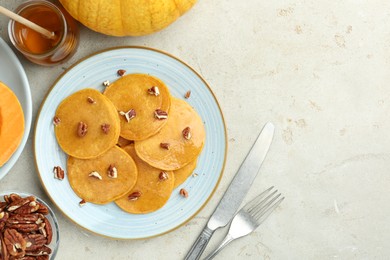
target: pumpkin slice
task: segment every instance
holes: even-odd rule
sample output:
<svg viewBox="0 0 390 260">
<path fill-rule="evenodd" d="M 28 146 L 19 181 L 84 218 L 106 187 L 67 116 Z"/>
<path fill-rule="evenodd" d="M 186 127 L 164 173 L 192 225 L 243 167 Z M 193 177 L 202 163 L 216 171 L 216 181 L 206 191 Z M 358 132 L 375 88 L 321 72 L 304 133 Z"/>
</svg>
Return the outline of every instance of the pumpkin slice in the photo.
<svg viewBox="0 0 390 260">
<path fill-rule="evenodd" d="M 81 198 L 88 202 L 99 204 L 105 204 L 120 198 L 131 190 L 135 184 L 137 180 L 138 173 L 136 165 L 134 161 L 125 151 L 118 147 L 115 146 L 97 158 L 87 160 L 70 157 L 69 156 L 67 165 L 69 182 L 75 193 Z M 117 175 L 115 178 L 115 170 Z"/>
<path fill-rule="evenodd" d="M 144 162 L 136 155 L 133 144 L 124 147 L 124 150 L 130 154 L 136 163 L 138 170 L 138 176 L 137 183 L 131 191 L 121 198 L 114 202 L 122 209 L 127 212 L 137 214 L 142 214 L 155 211 L 162 207 L 168 201 L 173 189 L 175 179 L 173 173 L 169 171 L 165 172 L 159 169 L 152 167 Z"/>
<path fill-rule="evenodd" d="M 135 142 L 135 148 L 138 156 L 153 167 L 165 170 L 176 170 L 183 167 L 196 159 L 203 147 L 205 140 L 205 130 L 201 119 L 194 109 L 184 101 L 173 97 L 171 97 L 172 103 L 167 123 L 161 130 L 159 133 L 145 140 Z M 189 136 L 185 137 L 185 129 L 189 130 Z M 168 147 L 164 148 L 165 143 Z"/>
<path fill-rule="evenodd" d="M 104 93 L 113 103 L 119 112 L 121 127 L 121 131 L 120 135 L 124 138 L 130 140 L 143 140 L 157 133 L 165 124 L 167 120 L 163 119 L 159 119 L 155 117 L 155 112 L 157 108 L 168 113 L 170 106 L 170 94 L 168 89 L 164 83 L 157 78 L 144 74 L 129 74 L 119 79 L 109 86 L 106 89 Z M 135 114 L 129 114 L 125 115 L 124 113 L 129 113 L 132 109 Z M 153 86 L 155 91 L 157 86 L 158 92 L 152 92 Z"/>
<path fill-rule="evenodd" d="M 18 99 L 11 89 L 7 87 L 4 83 L 0 82 L 0 167 L 4 165 L 10 158 L 12 156 L 19 146 L 23 137 L 25 124 L 23 111 Z"/>
<path fill-rule="evenodd" d="M 197 163 L 197 159 L 196 159 L 183 167 L 173 172 L 175 177 L 174 189 L 176 188 L 187 180 L 188 177 L 192 175 L 193 172 L 196 167 Z"/>
<path fill-rule="evenodd" d="M 120 129 L 120 124 L 116 109 L 109 99 L 96 90 L 92 89 L 83 89 L 69 96 L 61 102 L 57 109 L 55 119 L 58 119 L 58 123 L 55 126 L 55 132 L 57 140 L 64 152 L 73 157 L 84 159 L 94 158 L 104 153 L 115 145 L 119 137 Z"/>
</svg>

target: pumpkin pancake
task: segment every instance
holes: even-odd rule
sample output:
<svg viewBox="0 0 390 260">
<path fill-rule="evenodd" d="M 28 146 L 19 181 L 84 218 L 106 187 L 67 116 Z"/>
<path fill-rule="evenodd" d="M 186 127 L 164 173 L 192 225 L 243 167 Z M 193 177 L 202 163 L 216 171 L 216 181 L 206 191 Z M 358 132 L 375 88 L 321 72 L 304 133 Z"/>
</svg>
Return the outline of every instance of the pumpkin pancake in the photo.
<svg viewBox="0 0 390 260">
<path fill-rule="evenodd" d="M 125 146 L 124 150 L 130 154 L 136 163 L 138 170 L 138 178 L 136 184 L 131 191 L 121 198 L 115 201 L 118 206 L 125 211 L 130 213 L 141 214 L 152 212 L 162 207 L 168 200 L 172 192 L 175 179 L 173 173 L 169 171 L 164 172 L 151 166 L 144 162 L 136 155 L 133 144 Z"/>
<path fill-rule="evenodd" d="M 117 199 L 128 193 L 133 187 L 137 180 L 138 173 L 136 165 L 134 161 L 125 151 L 118 147 L 115 146 L 97 158 L 87 160 L 70 157 L 69 156 L 67 165 L 69 182 L 75 193 L 87 202 L 98 204 L 105 204 Z"/>
<path fill-rule="evenodd" d="M 98 91 L 93 89 L 83 89 L 71 95 L 62 101 L 58 107 L 56 113 L 54 120 L 55 126 L 55 132 L 58 143 L 65 153 L 76 158 L 87 159 L 93 158 L 102 154 L 115 145 L 119 137 L 120 128 L 120 124 L 115 107 L 105 96 Z"/>
<path fill-rule="evenodd" d="M 204 126 L 200 117 L 190 105 L 184 101 L 173 97 L 171 97 L 171 107 L 167 123 L 161 130 L 159 133 L 145 140 L 135 142 L 135 149 L 139 157 L 150 165 L 159 169 L 168 170 L 176 170 L 183 167 L 196 159 L 203 147 L 205 139 L 205 131 Z"/>
<path fill-rule="evenodd" d="M 157 119 L 154 112 L 158 109 L 168 113 L 170 106 L 170 94 L 168 89 L 162 81 L 154 77 L 144 74 L 130 74 L 122 77 L 107 87 L 104 93 L 113 103 L 117 109 L 120 118 L 121 126 L 121 130 L 120 135 L 124 138 L 130 140 L 143 140 L 157 133 L 165 124 L 167 119 Z"/>
<path fill-rule="evenodd" d="M 175 177 L 174 189 L 176 188 L 187 180 L 188 177 L 192 175 L 193 172 L 196 167 L 197 163 L 197 159 L 196 159 L 183 167 L 173 172 Z"/>
</svg>

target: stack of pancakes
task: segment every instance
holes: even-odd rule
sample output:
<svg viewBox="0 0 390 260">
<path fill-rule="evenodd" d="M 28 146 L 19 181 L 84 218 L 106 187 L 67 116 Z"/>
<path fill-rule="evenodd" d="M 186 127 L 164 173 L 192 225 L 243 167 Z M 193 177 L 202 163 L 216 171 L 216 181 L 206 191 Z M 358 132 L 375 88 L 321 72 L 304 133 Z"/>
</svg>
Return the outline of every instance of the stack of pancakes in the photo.
<svg viewBox="0 0 390 260">
<path fill-rule="evenodd" d="M 162 207 L 168 200 L 174 189 L 185 181 L 192 173 L 196 166 L 197 159 L 203 147 L 205 140 L 205 130 L 201 118 L 191 106 L 183 100 L 171 96 L 168 87 L 158 78 L 144 74 L 130 74 L 122 77 L 107 87 L 103 94 L 93 89 L 84 89 L 77 92 L 64 99 L 58 107 L 56 113 L 57 122 L 55 128 L 56 139 L 63 150 L 68 155 L 67 174 L 70 184 L 77 195 L 85 201 L 98 204 L 104 204 L 114 201 L 121 208 L 130 213 L 146 213 L 154 211 Z"/>
</svg>

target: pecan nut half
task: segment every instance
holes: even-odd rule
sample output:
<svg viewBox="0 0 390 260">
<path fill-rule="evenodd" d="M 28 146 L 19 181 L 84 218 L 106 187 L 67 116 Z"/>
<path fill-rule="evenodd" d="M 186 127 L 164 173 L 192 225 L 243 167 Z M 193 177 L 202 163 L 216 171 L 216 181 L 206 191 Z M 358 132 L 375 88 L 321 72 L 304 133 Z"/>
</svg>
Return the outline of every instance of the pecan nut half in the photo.
<svg viewBox="0 0 390 260">
<path fill-rule="evenodd" d="M 168 114 L 167 112 L 160 109 L 156 109 L 154 113 L 155 118 L 157 118 L 159 120 L 163 120 L 168 118 Z"/>
<path fill-rule="evenodd" d="M 129 201 L 130 200 L 133 201 L 137 200 L 141 197 L 142 193 L 140 191 L 136 191 L 132 193 L 128 196 Z"/>
<path fill-rule="evenodd" d="M 96 104 L 96 101 L 91 97 L 87 97 L 87 99 L 88 103 L 92 104 Z"/>
<path fill-rule="evenodd" d="M 114 166 L 116 165 L 110 164 L 107 171 L 108 177 L 113 178 L 117 178 L 118 174 L 117 168 Z"/>
<path fill-rule="evenodd" d="M 31 251 L 26 251 L 26 256 L 37 256 L 35 257 L 43 256 L 47 255 L 47 256 L 51 254 L 52 250 L 48 247 L 44 245 L 40 247 L 35 250 Z"/>
<path fill-rule="evenodd" d="M 168 176 L 167 172 L 163 171 L 161 171 L 159 175 L 159 180 L 162 181 L 168 180 L 169 176 Z"/>
<path fill-rule="evenodd" d="M 127 71 L 123 69 L 119 69 L 117 72 L 118 76 L 123 76 L 126 72 Z"/>
<path fill-rule="evenodd" d="M 12 212 L 18 209 L 26 204 L 28 204 L 33 201 L 35 201 L 35 197 L 31 196 L 29 196 L 29 197 L 17 199 L 13 200 L 6 208 L 8 212 Z"/>
<path fill-rule="evenodd" d="M 61 121 L 59 117 L 55 116 L 53 119 L 53 123 L 55 126 L 59 125 Z"/>
<path fill-rule="evenodd" d="M 33 234 L 24 234 L 23 237 L 26 241 L 26 252 L 30 251 L 34 251 L 38 249 L 44 245 L 49 243 L 47 243 L 48 240 L 41 234 L 35 234 L 31 233 Z"/>
<path fill-rule="evenodd" d="M 88 128 L 87 124 L 81 121 L 80 121 L 78 125 L 77 132 L 77 134 L 79 137 L 83 137 L 87 134 Z"/>
<path fill-rule="evenodd" d="M 180 189 L 179 193 L 182 197 L 187 198 L 188 196 L 188 191 L 183 188 L 181 189 Z"/>
<path fill-rule="evenodd" d="M 129 122 L 131 122 L 129 121 L 136 117 L 136 111 L 133 109 L 131 109 L 126 112 L 120 111 L 119 114 L 125 117 L 126 121 Z"/>
<path fill-rule="evenodd" d="M 184 139 L 189 140 L 190 140 L 192 135 L 191 136 L 191 131 L 190 127 L 187 127 L 182 130 L 182 134 L 184 138 Z"/>
<path fill-rule="evenodd" d="M 152 86 L 152 87 L 147 90 L 147 91 L 150 95 L 159 96 L 160 94 L 159 88 L 156 86 Z"/>
<path fill-rule="evenodd" d="M 7 252 L 11 255 L 16 257 L 20 257 L 25 255 L 26 243 L 26 241 L 20 233 L 14 229 L 6 229 L 4 232 L 4 242 L 7 249 Z"/>
<path fill-rule="evenodd" d="M 170 144 L 168 143 L 160 143 L 160 147 L 164 149 L 169 150 L 170 148 Z"/>
<path fill-rule="evenodd" d="M 13 202 L 13 201 L 20 200 L 22 197 L 17 194 L 13 193 L 9 195 L 4 195 L 4 199 L 7 204 L 9 204 Z"/>
<path fill-rule="evenodd" d="M 92 171 L 88 176 L 94 178 L 101 180 L 102 180 L 102 176 L 96 171 Z"/>
<path fill-rule="evenodd" d="M 110 124 L 107 124 L 105 123 L 101 125 L 101 128 L 104 134 L 108 134 L 110 129 Z"/>
<path fill-rule="evenodd" d="M 56 166 L 53 168 L 54 178 L 61 180 L 65 179 L 64 178 L 64 174 L 65 175 L 64 171 L 60 166 Z"/>
</svg>

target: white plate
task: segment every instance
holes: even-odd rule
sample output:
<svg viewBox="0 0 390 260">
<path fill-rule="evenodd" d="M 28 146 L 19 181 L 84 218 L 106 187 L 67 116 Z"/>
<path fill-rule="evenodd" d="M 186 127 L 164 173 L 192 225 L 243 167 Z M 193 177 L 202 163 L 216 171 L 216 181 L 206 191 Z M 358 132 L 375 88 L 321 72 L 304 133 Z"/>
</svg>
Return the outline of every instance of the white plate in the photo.
<svg viewBox="0 0 390 260">
<path fill-rule="evenodd" d="M 217 101 L 206 82 L 191 68 L 176 58 L 156 50 L 139 47 L 124 47 L 106 50 L 93 55 L 77 63 L 60 77 L 49 92 L 42 106 L 37 121 L 35 134 L 34 147 L 38 171 L 43 185 L 50 197 L 65 215 L 84 228 L 98 234 L 113 238 L 130 239 L 151 237 L 165 233 L 183 224 L 196 214 L 206 203 L 213 193 L 221 177 L 226 158 L 226 132 L 223 117 Z M 53 129 L 53 118 L 58 105 L 63 99 L 76 91 L 88 87 L 103 91 L 102 82 L 108 80 L 113 83 L 118 77 L 116 72 L 120 69 L 124 69 L 129 73 L 146 73 L 157 77 L 164 81 L 174 96 L 184 99 L 184 94 L 191 89 L 191 96 L 187 101 L 199 114 L 204 121 L 206 132 L 206 141 L 196 169 L 197 177 L 191 177 L 182 185 L 175 190 L 166 205 L 162 208 L 155 212 L 141 215 L 129 214 L 123 211 L 113 203 L 102 206 L 88 203 L 84 207 L 79 207 L 80 198 L 74 193 L 66 177 L 63 181 L 55 179 L 53 173 L 53 167 L 58 165 L 66 169 L 66 156 L 57 143 Z M 179 191 L 183 186 L 189 193 L 189 198 L 184 198 L 179 195 Z"/>
<path fill-rule="evenodd" d="M 28 80 L 26 75 L 24 69 L 16 56 L 10 47 L 0 37 L 0 81 L 4 82 L 11 90 L 15 93 L 19 100 L 23 109 L 25 122 L 25 128 L 23 137 L 21 142 L 18 148 L 8 161 L 7 163 L 0 167 L 0 180 L 5 176 L 15 163 L 19 157 L 22 152 L 27 140 L 30 131 L 32 115 L 32 105 L 30 88 Z"/>
</svg>

